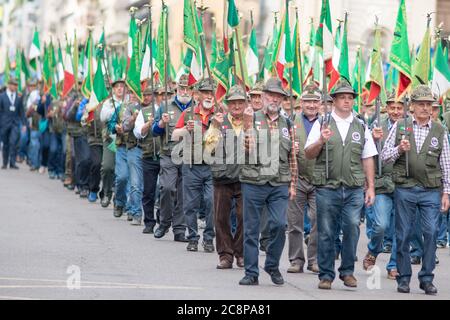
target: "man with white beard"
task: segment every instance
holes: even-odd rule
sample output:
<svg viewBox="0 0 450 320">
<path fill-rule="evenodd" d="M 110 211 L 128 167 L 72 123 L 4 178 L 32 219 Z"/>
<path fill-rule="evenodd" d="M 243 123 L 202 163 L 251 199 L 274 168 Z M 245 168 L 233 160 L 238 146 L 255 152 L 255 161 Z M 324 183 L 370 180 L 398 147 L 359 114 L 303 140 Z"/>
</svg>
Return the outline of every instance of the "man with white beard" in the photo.
<svg viewBox="0 0 450 320">
<path fill-rule="evenodd" d="M 198 251 L 198 242 L 201 236 L 198 234 L 197 213 L 200 209 L 204 209 L 205 214 L 206 226 L 203 233 L 203 247 L 205 252 L 214 252 L 213 240 L 215 236 L 214 229 L 214 224 L 212 212 L 212 205 L 213 189 L 211 168 L 200 157 L 196 158 L 194 163 L 194 156 L 189 159 L 184 159 L 182 170 L 183 180 L 183 209 L 188 229 L 188 233 L 187 238 L 189 242 L 187 249 L 189 251 Z M 191 106 L 183 112 L 177 123 L 173 136 L 182 136 L 187 137 L 199 134 L 204 134 L 208 128 L 211 119 L 214 114 L 214 87 L 211 79 L 204 79 L 199 85 L 198 91 L 199 103 L 195 107 Z M 194 126 L 201 126 L 201 130 L 194 130 Z M 204 208 L 201 208 L 202 202 L 202 196 Z M 185 148 L 182 153 L 186 156 Z M 196 142 L 199 137 L 194 137 Z"/>
<path fill-rule="evenodd" d="M 169 100 L 166 106 L 164 99 L 160 108 L 155 113 L 155 120 L 152 129 L 154 137 L 161 137 L 160 162 L 161 169 L 160 174 L 160 202 L 161 206 L 160 211 L 160 224 L 154 233 L 154 238 L 162 238 L 168 232 L 171 225 L 174 233 L 174 241 L 181 242 L 187 242 L 185 237 L 186 225 L 183 210 L 182 177 L 182 168 L 181 164 L 177 165 L 172 160 L 171 154 L 176 142 L 173 136 L 175 126 L 183 111 L 193 104 L 192 93 L 192 86 L 189 85 L 189 80 L 187 75 L 182 75 L 178 82 L 177 94 L 173 99 Z"/>
</svg>

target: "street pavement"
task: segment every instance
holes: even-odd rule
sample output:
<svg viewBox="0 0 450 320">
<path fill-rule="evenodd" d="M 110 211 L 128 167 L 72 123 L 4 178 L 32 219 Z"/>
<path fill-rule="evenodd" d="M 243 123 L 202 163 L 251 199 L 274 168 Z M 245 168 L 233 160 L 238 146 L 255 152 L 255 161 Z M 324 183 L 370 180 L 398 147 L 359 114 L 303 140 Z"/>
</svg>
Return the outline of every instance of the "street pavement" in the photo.
<svg viewBox="0 0 450 320">
<path fill-rule="evenodd" d="M 215 268 L 218 258 L 216 253 L 204 253 L 200 245 L 198 253 L 186 252 L 186 244 L 174 242 L 172 232 L 160 240 L 142 233 L 143 227 L 131 226 L 125 217 L 118 219 L 113 217 L 112 208 L 104 209 L 97 203 L 91 204 L 64 188 L 60 181 L 48 179 L 46 175 L 31 172 L 23 164 L 18 171 L 0 170 L 0 299 L 168 299 L 240 300 L 343 299 L 349 300 L 370 299 L 450 299 L 450 260 L 449 249 L 437 249 L 440 262 L 435 271 L 435 283 L 440 293 L 432 298 L 423 294 L 417 280 L 418 266 L 413 266 L 413 280 L 411 284 L 411 294 L 400 294 L 396 292 L 396 282 L 386 279 L 385 266 L 390 256 L 381 254 L 377 262 L 379 273 L 369 274 L 362 269 L 362 261 L 366 251 L 367 239 L 362 225 L 355 274 L 358 281 L 358 289 L 347 289 L 338 278 L 334 281 L 332 291 L 317 290 L 318 277 L 305 269 L 304 274 L 288 274 L 287 243 L 282 257 L 280 269 L 286 281 L 285 285 L 278 287 L 272 284 L 268 275 L 263 271 L 264 253 L 260 255 L 260 286 L 247 287 L 239 286 L 238 282 L 244 275 L 243 269 L 219 270 Z"/>
</svg>

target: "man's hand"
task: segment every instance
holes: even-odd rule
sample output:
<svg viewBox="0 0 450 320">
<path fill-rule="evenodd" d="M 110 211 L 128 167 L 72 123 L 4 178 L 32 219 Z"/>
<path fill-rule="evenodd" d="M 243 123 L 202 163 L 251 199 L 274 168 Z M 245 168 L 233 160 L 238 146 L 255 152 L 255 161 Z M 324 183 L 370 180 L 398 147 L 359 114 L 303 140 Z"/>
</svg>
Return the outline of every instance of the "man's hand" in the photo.
<svg viewBox="0 0 450 320">
<path fill-rule="evenodd" d="M 374 140 L 377 141 L 381 139 L 383 139 L 383 129 L 377 127 L 372 130 L 372 135 Z"/>
<path fill-rule="evenodd" d="M 244 129 L 245 131 L 249 130 L 254 127 L 253 126 L 254 112 L 251 106 L 250 105 L 244 110 L 243 119 L 243 123 Z"/>
<path fill-rule="evenodd" d="M 122 125 L 116 125 L 116 132 L 119 134 L 123 134 L 124 132 Z"/>
<path fill-rule="evenodd" d="M 333 132 L 329 127 L 330 126 L 323 126 L 321 130 L 321 135 L 320 139 L 323 144 L 327 142 L 332 137 L 334 133 Z"/>
<path fill-rule="evenodd" d="M 442 194 L 441 203 L 441 212 L 445 213 L 449 210 L 450 206 L 450 204 L 449 195 L 445 193 Z"/>
<path fill-rule="evenodd" d="M 368 207 L 372 206 L 374 204 L 375 200 L 375 192 L 374 187 L 370 187 L 366 190 L 365 197 L 365 205 Z"/>
<path fill-rule="evenodd" d="M 216 113 L 213 119 L 212 124 L 216 129 L 221 129 L 222 126 L 224 121 L 224 117 L 223 113 Z"/>
<path fill-rule="evenodd" d="M 398 145 L 399 153 L 402 153 L 400 154 L 410 151 L 411 147 L 409 140 L 407 140 L 403 138 L 401 141 L 399 147 Z"/>
<path fill-rule="evenodd" d="M 289 189 L 289 199 L 290 201 L 294 201 L 296 198 L 296 189 L 292 187 L 290 188 Z"/>
<path fill-rule="evenodd" d="M 169 123 L 170 122 L 170 118 L 169 114 L 165 113 L 162 116 L 162 117 L 158 125 L 161 128 L 165 128 L 165 125 Z"/>
</svg>

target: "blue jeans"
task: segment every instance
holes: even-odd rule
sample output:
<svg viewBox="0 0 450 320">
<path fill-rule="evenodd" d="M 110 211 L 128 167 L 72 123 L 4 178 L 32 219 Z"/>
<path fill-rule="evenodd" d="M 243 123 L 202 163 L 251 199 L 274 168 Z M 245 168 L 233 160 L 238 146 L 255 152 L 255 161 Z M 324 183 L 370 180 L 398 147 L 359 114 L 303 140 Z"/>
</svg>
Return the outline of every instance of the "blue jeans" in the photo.
<svg viewBox="0 0 450 320">
<path fill-rule="evenodd" d="M 48 167 L 49 154 L 50 140 L 50 134 L 48 130 L 45 131 L 40 133 L 40 160 L 41 166 L 46 167 Z"/>
<path fill-rule="evenodd" d="M 368 246 L 368 250 L 370 254 L 376 257 L 383 251 L 383 241 L 385 233 L 389 230 L 391 221 L 392 214 L 395 214 L 394 205 L 393 194 L 378 194 L 376 197 L 375 202 L 373 206 L 373 210 L 366 211 L 367 225 L 369 225 L 369 221 L 372 226 Z M 389 270 L 396 269 L 396 242 L 394 238 L 392 253 L 387 269 Z"/>
<path fill-rule="evenodd" d="M 63 165 L 65 160 L 63 156 L 63 147 L 62 134 L 56 133 L 50 133 L 50 140 L 49 159 L 48 168 L 49 172 L 52 172 L 57 175 L 61 175 L 64 173 L 63 169 Z"/>
<path fill-rule="evenodd" d="M 121 146 L 117 148 L 115 156 L 115 206 L 125 208 L 126 213 L 130 208 L 127 195 L 128 195 L 130 187 L 129 182 L 129 168 L 127 162 L 127 152 L 126 147 Z"/>
<path fill-rule="evenodd" d="M 183 210 L 186 220 L 188 231 L 187 239 L 191 241 L 197 241 L 201 238 L 198 232 L 198 226 L 197 222 L 198 214 L 201 210 L 202 198 L 204 199 L 204 209 L 206 226 L 203 233 L 203 241 L 211 241 L 215 238 L 214 227 L 214 219 L 212 210 L 213 194 L 212 174 L 209 165 L 203 165 L 183 165 L 182 168 L 183 194 Z"/>
<path fill-rule="evenodd" d="M 23 159 L 27 158 L 28 154 L 28 150 L 29 134 L 29 127 L 26 125 L 21 125 L 19 126 L 20 132 L 19 150 L 18 154 L 20 158 L 21 157 Z"/>
<path fill-rule="evenodd" d="M 416 209 L 415 218 L 415 226 L 413 227 L 412 234 L 410 240 L 410 253 L 411 257 L 417 257 L 422 258 L 423 252 L 423 239 L 421 231 L 420 220 L 420 213 L 419 209 Z"/>
<path fill-rule="evenodd" d="M 391 214 L 389 226 L 386 232 L 385 233 L 383 242 L 383 246 L 390 245 L 392 247 L 395 234 L 395 210 L 393 210 L 392 214 Z"/>
<path fill-rule="evenodd" d="M 440 215 L 439 222 L 439 228 L 438 237 L 437 241 L 440 242 L 447 244 L 448 242 L 448 233 L 450 229 L 448 228 L 450 227 L 449 212 Z"/>
<path fill-rule="evenodd" d="M 40 132 L 37 130 L 31 130 L 30 135 L 30 142 L 28 148 L 28 154 L 30 162 L 32 168 L 37 169 L 40 167 Z"/>
<path fill-rule="evenodd" d="M 311 225 L 310 220 L 308 216 L 308 206 L 309 205 L 305 204 L 304 225 L 304 233 L 305 235 L 309 235 L 311 231 Z"/>
<path fill-rule="evenodd" d="M 137 147 L 127 150 L 127 161 L 129 170 L 130 182 L 130 191 L 129 196 L 130 208 L 129 212 L 134 218 L 139 219 L 142 217 L 142 207 L 143 185 L 142 155 L 142 149 Z"/>
<path fill-rule="evenodd" d="M 259 252 L 260 217 L 265 206 L 266 208 L 268 223 L 270 231 L 270 236 L 266 250 L 265 270 L 274 270 L 278 269 L 281 256 L 285 243 L 286 238 L 287 216 L 287 211 L 289 196 L 288 185 L 276 186 L 277 187 L 267 184 L 260 186 L 246 183 L 242 183 L 241 187 L 243 196 L 244 234 L 244 257 L 245 275 L 259 277 L 258 259 Z"/>
<path fill-rule="evenodd" d="M 371 239 L 373 231 L 373 218 L 374 216 L 373 207 L 368 207 L 364 206 L 363 209 L 365 213 L 366 229 L 366 234 L 368 239 Z"/>
<path fill-rule="evenodd" d="M 398 271 L 400 275 L 397 279 L 398 282 L 410 282 L 412 271 L 410 257 L 410 238 L 414 231 L 414 225 L 420 225 L 420 233 L 423 237 L 423 245 L 422 268 L 418 275 L 420 283 L 431 282 L 434 277 L 433 271 L 435 267 L 435 261 L 436 245 L 440 207 L 441 194 L 439 189 L 426 189 L 421 187 L 405 188 L 399 188 L 397 187 L 395 191 L 396 229 L 397 251 L 397 259 Z M 415 215 L 418 210 L 419 216 Z"/>
<path fill-rule="evenodd" d="M 339 269 L 340 276 L 353 275 L 354 271 L 354 265 L 359 237 L 359 224 L 361 215 L 361 211 L 364 203 L 364 193 L 362 188 L 347 188 L 341 187 L 337 189 L 323 188 L 318 188 L 316 192 L 318 235 L 318 263 L 320 271 L 319 276 L 319 280 L 328 280 L 333 281 L 335 277 L 335 240 L 339 222 L 340 220 L 343 233 L 341 258 L 341 265 Z"/>
</svg>

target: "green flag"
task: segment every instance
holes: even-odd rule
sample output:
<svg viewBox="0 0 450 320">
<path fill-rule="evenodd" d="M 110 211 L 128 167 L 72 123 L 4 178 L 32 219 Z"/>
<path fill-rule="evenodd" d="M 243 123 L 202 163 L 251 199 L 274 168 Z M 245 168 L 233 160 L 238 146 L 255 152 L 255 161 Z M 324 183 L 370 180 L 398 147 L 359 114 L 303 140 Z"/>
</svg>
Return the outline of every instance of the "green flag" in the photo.
<svg viewBox="0 0 450 320">
<path fill-rule="evenodd" d="M 140 45 L 137 40 L 138 38 L 139 30 L 135 33 L 135 37 L 132 42 L 133 44 L 133 50 L 128 70 L 127 72 L 126 83 L 129 88 L 136 96 L 142 103 L 143 99 L 140 78 L 141 69 L 140 52 Z"/>
<path fill-rule="evenodd" d="M 37 29 L 35 29 L 32 42 L 31 45 L 29 55 L 30 66 L 36 71 L 37 71 L 38 63 L 41 53 L 40 49 L 41 50 L 39 38 L 39 34 Z"/>
<path fill-rule="evenodd" d="M 369 94 L 367 99 L 367 103 L 372 104 L 381 93 L 384 88 L 384 79 L 382 62 L 381 45 L 381 33 L 378 26 L 375 32 L 374 45 L 371 56 L 371 62 L 369 80 L 366 86 L 369 90 Z"/>
<path fill-rule="evenodd" d="M 405 0 L 401 0 L 398 12 L 396 25 L 394 33 L 394 37 L 391 48 L 390 59 L 392 64 L 399 72 L 399 81 L 396 93 L 397 100 L 405 95 L 411 84 L 412 79 L 411 72 L 411 64 L 409 47 L 407 27 Z"/>
<path fill-rule="evenodd" d="M 362 52 L 362 48 L 358 47 L 356 59 L 354 68 L 352 74 L 352 85 L 353 89 L 357 94 L 358 92 L 358 96 L 355 100 L 355 104 L 354 108 L 355 112 L 359 113 L 360 112 L 362 89 L 363 91 L 364 73 L 364 64 Z"/>
<path fill-rule="evenodd" d="M 413 69 L 413 73 L 412 84 L 413 88 L 414 88 L 422 84 L 428 85 L 430 80 L 429 75 L 430 77 L 431 66 L 430 64 L 431 60 L 431 56 L 430 51 L 431 43 L 430 30 L 428 26 L 425 33 L 418 53 L 415 59 Z"/>
<path fill-rule="evenodd" d="M 297 16 L 294 32 L 294 63 L 293 74 L 292 81 L 293 79 L 292 87 L 293 91 L 297 96 L 301 96 L 302 92 L 302 78 L 301 51 L 300 36 L 299 21 Z"/>
<path fill-rule="evenodd" d="M 160 21 L 158 29 L 157 38 L 157 57 L 156 66 L 159 72 L 161 82 L 165 82 L 165 62 L 167 58 L 168 52 L 168 48 L 166 48 L 167 44 L 167 39 L 168 35 L 166 34 L 167 26 L 167 17 L 168 9 L 165 4 L 162 9 Z M 168 72 L 169 70 L 169 62 L 167 65 Z M 169 74 L 166 76 L 169 77 Z"/>
<path fill-rule="evenodd" d="M 340 77 L 345 79 L 350 82 L 349 66 L 348 49 L 348 39 L 347 41 L 348 35 L 347 37 L 348 31 L 347 23 L 348 19 L 346 13 L 344 24 L 344 30 L 342 38 L 340 54 L 338 69 L 338 71 L 340 75 Z"/>
<path fill-rule="evenodd" d="M 94 51 L 93 44 L 92 33 L 90 32 L 89 34 L 88 41 L 86 45 L 86 49 L 85 53 L 86 59 L 85 63 L 86 65 L 84 69 L 85 71 L 85 75 L 84 73 L 85 78 L 82 85 L 81 91 L 85 98 L 89 98 L 91 94 L 93 85 L 93 49 Z"/>
</svg>

